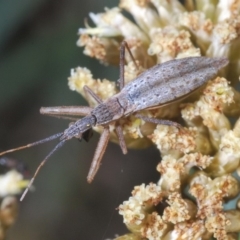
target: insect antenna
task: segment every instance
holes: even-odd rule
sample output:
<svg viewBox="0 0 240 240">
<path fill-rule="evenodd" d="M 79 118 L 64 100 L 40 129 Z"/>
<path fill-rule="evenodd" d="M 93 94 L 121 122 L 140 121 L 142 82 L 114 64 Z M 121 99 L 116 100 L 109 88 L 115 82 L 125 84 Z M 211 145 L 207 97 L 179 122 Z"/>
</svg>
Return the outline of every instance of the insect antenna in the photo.
<svg viewBox="0 0 240 240">
<path fill-rule="evenodd" d="M 51 141 L 57 138 L 58 138 L 63 135 L 62 131 L 61 133 L 58 133 L 44 139 L 31 143 L 28 144 L 23 146 L 8 150 L 0 153 L 0 156 L 4 155 L 8 153 L 20 150 L 27 148 L 28 148 L 38 145 L 42 144 L 46 142 Z"/>
<path fill-rule="evenodd" d="M 39 165 L 34 174 L 34 175 L 30 181 L 27 187 L 23 193 L 20 199 L 20 201 L 22 201 L 26 195 L 33 183 L 36 177 L 40 170 L 44 165 L 53 153 L 55 152 L 63 146 L 63 144 L 68 140 L 62 140 L 62 141 L 58 143 L 55 147 L 45 158 Z"/>
</svg>

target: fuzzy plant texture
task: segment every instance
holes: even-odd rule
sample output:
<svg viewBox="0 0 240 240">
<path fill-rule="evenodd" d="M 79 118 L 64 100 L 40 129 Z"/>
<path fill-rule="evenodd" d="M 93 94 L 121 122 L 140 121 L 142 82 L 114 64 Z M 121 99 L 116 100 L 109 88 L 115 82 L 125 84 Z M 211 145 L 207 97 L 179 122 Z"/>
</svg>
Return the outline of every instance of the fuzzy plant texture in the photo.
<svg viewBox="0 0 240 240">
<path fill-rule="evenodd" d="M 240 0 L 195 0 L 186 0 L 183 4 L 176 0 L 121 0 L 118 7 L 110 9 L 106 8 L 105 12 L 96 14 L 90 13 L 90 18 L 96 27 L 90 27 L 86 21 L 84 29 L 79 29 L 79 38 L 77 45 L 84 48 L 84 54 L 97 59 L 105 65 L 119 65 L 119 51 L 122 40 L 127 42 L 139 67 L 135 66 L 127 53 L 125 57 L 125 79 L 126 83 L 137 77 L 140 73 L 157 64 L 174 59 L 184 58 L 192 56 L 227 57 L 230 62 L 228 66 L 220 71 L 218 76 L 214 79 L 209 79 L 208 84 L 182 101 L 177 101 L 157 109 L 141 112 L 148 117 L 178 121 L 183 125 L 183 130 L 172 126 L 150 124 L 133 116 L 126 117 L 120 121 L 122 126 L 126 143 L 129 148 L 143 148 L 155 143 L 161 154 L 162 160 L 156 167 L 159 174 L 159 181 L 155 183 L 145 183 L 134 188 L 130 197 L 119 206 L 119 212 L 123 217 L 123 221 L 130 232 L 123 236 L 116 237 L 115 240 L 130 240 L 147 239 L 151 240 L 196 239 L 237 239 L 240 231 L 240 218 L 239 181 L 240 169 L 239 165 L 240 155 L 240 92 L 234 87 L 239 80 L 240 70 Z M 81 67 L 71 70 L 71 75 L 68 80 L 70 89 L 78 92 L 86 98 L 92 108 L 97 105 L 82 89 L 85 84 L 104 100 L 117 93 L 116 82 L 105 79 L 94 79 L 90 70 Z M 114 125 L 110 126 L 111 140 L 117 142 Z M 134 21 L 130 20 L 123 14 L 127 11 L 133 17 Z M 229 200 L 233 202 L 231 209 L 226 204 Z M 96 131 L 101 133 L 101 127 L 94 127 Z"/>
<path fill-rule="evenodd" d="M 2 240 L 6 239 L 6 235 L 7 231 L 13 224 L 16 220 L 18 213 L 18 199 L 17 195 L 21 194 L 22 190 L 27 187 L 29 181 L 24 179 L 24 175 L 21 172 L 14 168 L 10 168 L 6 173 L 0 175 L 0 201 L 1 199 L 0 208 L 0 240 Z M 5 157 L 1 157 L 3 158 L 0 158 L 0 167 L 2 168 L 3 162 L 5 165 L 5 163 L 16 160 L 13 160 Z"/>
</svg>

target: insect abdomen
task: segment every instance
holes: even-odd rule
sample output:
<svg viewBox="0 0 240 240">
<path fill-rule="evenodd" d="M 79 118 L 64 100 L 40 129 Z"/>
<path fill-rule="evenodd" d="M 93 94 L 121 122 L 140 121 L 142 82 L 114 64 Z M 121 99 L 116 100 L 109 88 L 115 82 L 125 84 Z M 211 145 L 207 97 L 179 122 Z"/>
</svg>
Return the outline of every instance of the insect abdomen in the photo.
<svg viewBox="0 0 240 240">
<path fill-rule="evenodd" d="M 127 95 L 128 100 L 130 104 L 135 106 L 135 111 L 153 107 L 159 105 L 165 104 L 176 99 L 183 97 L 201 86 L 216 75 L 219 70 L 228 64 L 228 60 L 224 58 L 190 57 L 176 60 L 173 60 L 157 65 L 150 69 L 144 72 L 122 89 Z"/>
</svg>

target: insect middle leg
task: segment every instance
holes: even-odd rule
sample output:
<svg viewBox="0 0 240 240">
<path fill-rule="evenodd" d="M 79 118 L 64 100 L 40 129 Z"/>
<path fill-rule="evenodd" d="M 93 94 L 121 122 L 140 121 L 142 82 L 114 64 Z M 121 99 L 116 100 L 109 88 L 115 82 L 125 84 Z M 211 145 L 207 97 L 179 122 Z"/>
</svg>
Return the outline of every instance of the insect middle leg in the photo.
<svg viewBox="0 0 240 240">
<path fill-rule="evenodd" d="M 100 138 L 96 149 L 94 155 L 89 172 L 87 177 L 87 181 L 90 183 L 92 182 L 100 166 L 101 161 L 104 153 L 108 144 L 110 136 L 110 133 L 108 125 L 107 127 L 104 127 L 104 130 Z"/>
</svg>

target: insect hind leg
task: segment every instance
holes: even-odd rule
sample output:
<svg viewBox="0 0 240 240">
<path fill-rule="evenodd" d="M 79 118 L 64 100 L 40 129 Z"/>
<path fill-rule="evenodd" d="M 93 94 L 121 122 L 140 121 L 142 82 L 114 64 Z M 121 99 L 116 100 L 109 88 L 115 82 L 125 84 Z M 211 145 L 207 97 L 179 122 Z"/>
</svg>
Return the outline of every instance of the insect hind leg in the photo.
<svg viewBox="0 0 240 240">
<path fill-rule="evenodd" d="M 180 129 L 184 128 L 182 126 L 182 125 L 176 122 L 168 120 L 162 119 L 153 118 L 144 116 L 140 114 L 135 114 L 136 117 L 141 119 L 147 122 L 150 122 L 156 124 L 166 125 L 170 126 L 174 126 Z"/>
</svg>

